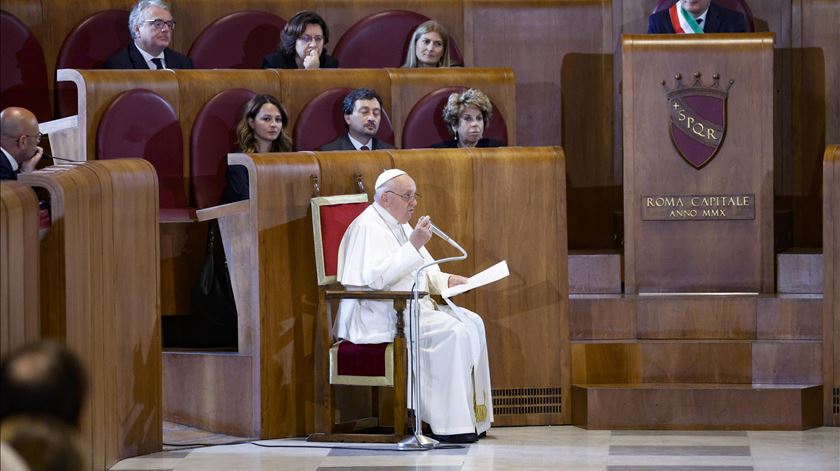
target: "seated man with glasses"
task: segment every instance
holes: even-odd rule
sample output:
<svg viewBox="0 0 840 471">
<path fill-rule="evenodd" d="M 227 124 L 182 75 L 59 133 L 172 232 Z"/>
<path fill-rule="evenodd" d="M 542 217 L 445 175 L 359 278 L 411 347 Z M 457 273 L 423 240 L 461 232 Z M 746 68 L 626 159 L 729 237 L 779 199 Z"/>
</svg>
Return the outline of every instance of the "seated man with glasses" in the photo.
<svg viewBox="0 0 840 471">
<path fill-rule="evenodd" d="M 104 69 L 195 69 L 192 61 L 186 56 L 168 48 L 176 25 L 169 10 L 169 6 L 161 0 L 142 0 L 135 5 L 130 14 L 129 21 L 129 28 L 133 41 L 128 47 L 120 51 L 111 57 L 103 64 Z"/>
<path fill-rule="evenodd" d="M 379 129 L 382 113 L 382 99 L 373 89 L 359 88 L 353 90 L 345 96 L 342 105 L 344 118 L 348 132 L 320 148 L 321 151 L 368 150 L 391 149 L 395 148 L 391 144 L 380 140 L 375 137 Z"/>
<path fill-rule="evenodd" d="M 9 107 L 0 112 L 0 146 L 3 156 L 0 160 L 0 180 L 17 180 L 17 174 L 21 172 L 30 172 L 35 169 L 43 154 L 43 148 L 38 145 L 43 135 L 39 132 L 39 124 L 34 114 L 27 109 L 15 107 Z"/>
<path fill-rule="evenodd" d="M 431 426 L 433 437 L 441 441 L 456 443 L 472 443 L 484 435 L 493 419 L 490 379 L 484 323 L 477 314 L 454 305 L 449 306 L 437 305 L 428 295 L 419 301 L 420 395 L 420 418 Z M 430 216 L 420 217 L 413 229 L 408 223 L 412 217 L 419 199 L 414 180 L 402 170 L 392 169 L 382 173 L 376 180 L 374 200 L 349 226 L 341 241 L 338 257 L 337 279 L 349 290 L 385 290 L 408 291 L 412 289 L 439 293 L 445 288 L 466 283 L 465 277 L 443 273 L 437 265 L 428 266 L 414 287 L 415 275 L 420 267 L 434 260 L 424 246 L 432 237 Z M 396 313 L 391 302 L 370 300 L 341 300 L 335 328 L 337 337 L 356 343 L 378 343 L 391 342 L 395 336 Z"/>
<path fill-rule="evenodd" d="M 339 61 L 326 53 L 325 45 L 329 42 L 329 29 L 325 21 L 316 13 L 304 10 L 294 15 L 288 22 L 281 33 L 280 44 L 277 52 L 266 55 L 263 61 L 262 68 L 293 69 L 303 69 L 312 70 L 322 68 L 339 68 Z"/>
</svg>

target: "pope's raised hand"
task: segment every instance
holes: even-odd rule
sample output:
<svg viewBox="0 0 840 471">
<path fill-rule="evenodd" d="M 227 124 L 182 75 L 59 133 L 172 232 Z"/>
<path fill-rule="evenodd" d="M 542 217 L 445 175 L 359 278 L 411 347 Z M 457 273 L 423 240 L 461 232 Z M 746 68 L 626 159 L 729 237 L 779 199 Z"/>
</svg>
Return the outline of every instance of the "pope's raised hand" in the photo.
<svg viewBox="0 0 840 471">
<path fill-rule="evenodd" d="M 423 216 L 418 219 L 417 223 L 409 238 L 409 240 L 416 249 L 418 250 L 424 246 L 431 238 L 432 234 L 431 227 L 431 220 L 429 216 Z"/>
</svg>

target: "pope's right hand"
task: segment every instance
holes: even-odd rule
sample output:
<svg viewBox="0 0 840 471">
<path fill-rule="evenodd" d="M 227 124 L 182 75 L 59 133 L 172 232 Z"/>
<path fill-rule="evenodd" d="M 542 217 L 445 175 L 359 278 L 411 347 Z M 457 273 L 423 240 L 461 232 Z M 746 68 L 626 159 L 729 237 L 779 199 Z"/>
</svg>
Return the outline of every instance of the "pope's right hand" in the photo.
<svg viewBox="0 0 840 471">
<path fill-rule="evenodd" d="M 431 226 L 431 220 L 429 216 L 421 216 L 419 219 L 414 229 L 409 237 L 409 240 L 416 249 L 419 250 L 430 240 L 432 235 Z"/>
</svg>

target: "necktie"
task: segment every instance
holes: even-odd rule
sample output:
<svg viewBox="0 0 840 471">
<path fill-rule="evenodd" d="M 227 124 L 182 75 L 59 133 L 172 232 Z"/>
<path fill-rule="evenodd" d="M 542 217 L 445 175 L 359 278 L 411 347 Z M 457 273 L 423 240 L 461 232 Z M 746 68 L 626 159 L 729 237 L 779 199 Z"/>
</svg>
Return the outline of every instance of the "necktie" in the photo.
<svg viewBox="0 0 840 471">
<path fill-rule="evenodd" d="M 371 149 L 368 146 L 364 145 L 365 146 L 361 146 L 359 150 L 366 151 Z"/>
<path fill-rule="evenodd" d="M 164 69 L 162 61 L 160 58 L 152 58 L 151 60 L 154 64 L 155 65 L 157 70 L 159 70 Z"/>
<path fill-rule="evenodd" d="M 701 18 L 699 19 L 697 19 L 697 23 L 702 29 L 703 25 L 702 27 L 703 19 Z"/>
</svg>

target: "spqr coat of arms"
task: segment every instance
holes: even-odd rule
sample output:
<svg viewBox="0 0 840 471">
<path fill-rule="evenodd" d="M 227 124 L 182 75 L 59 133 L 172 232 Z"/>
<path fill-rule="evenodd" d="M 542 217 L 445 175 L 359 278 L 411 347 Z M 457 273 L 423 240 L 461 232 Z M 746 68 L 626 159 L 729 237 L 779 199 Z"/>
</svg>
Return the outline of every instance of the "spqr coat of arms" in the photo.
<svg viewBox="0 0 840 471">
<path fill-rule="evenodd" d="M 688 87 L 683 86 L 681 74 L 675 75 L 676 87 L 667 91 L 667 101 L 670 115 L 669 130 L 672 143 L 685 161 L 696 169 L 700 169 L 711 161 L 720 148 L 726 134 L 726 103 L 729 90 L 735 80 L 730 80 L 726 89 L 722 90 L 719 83 L 719 75 L 715 72 L 712 85 L 707 87 L 702 85 L 700 72 L 694 72 L 694 84 Z M 665 87 L 665 80 L 660 83 Z"/>
</svg>

